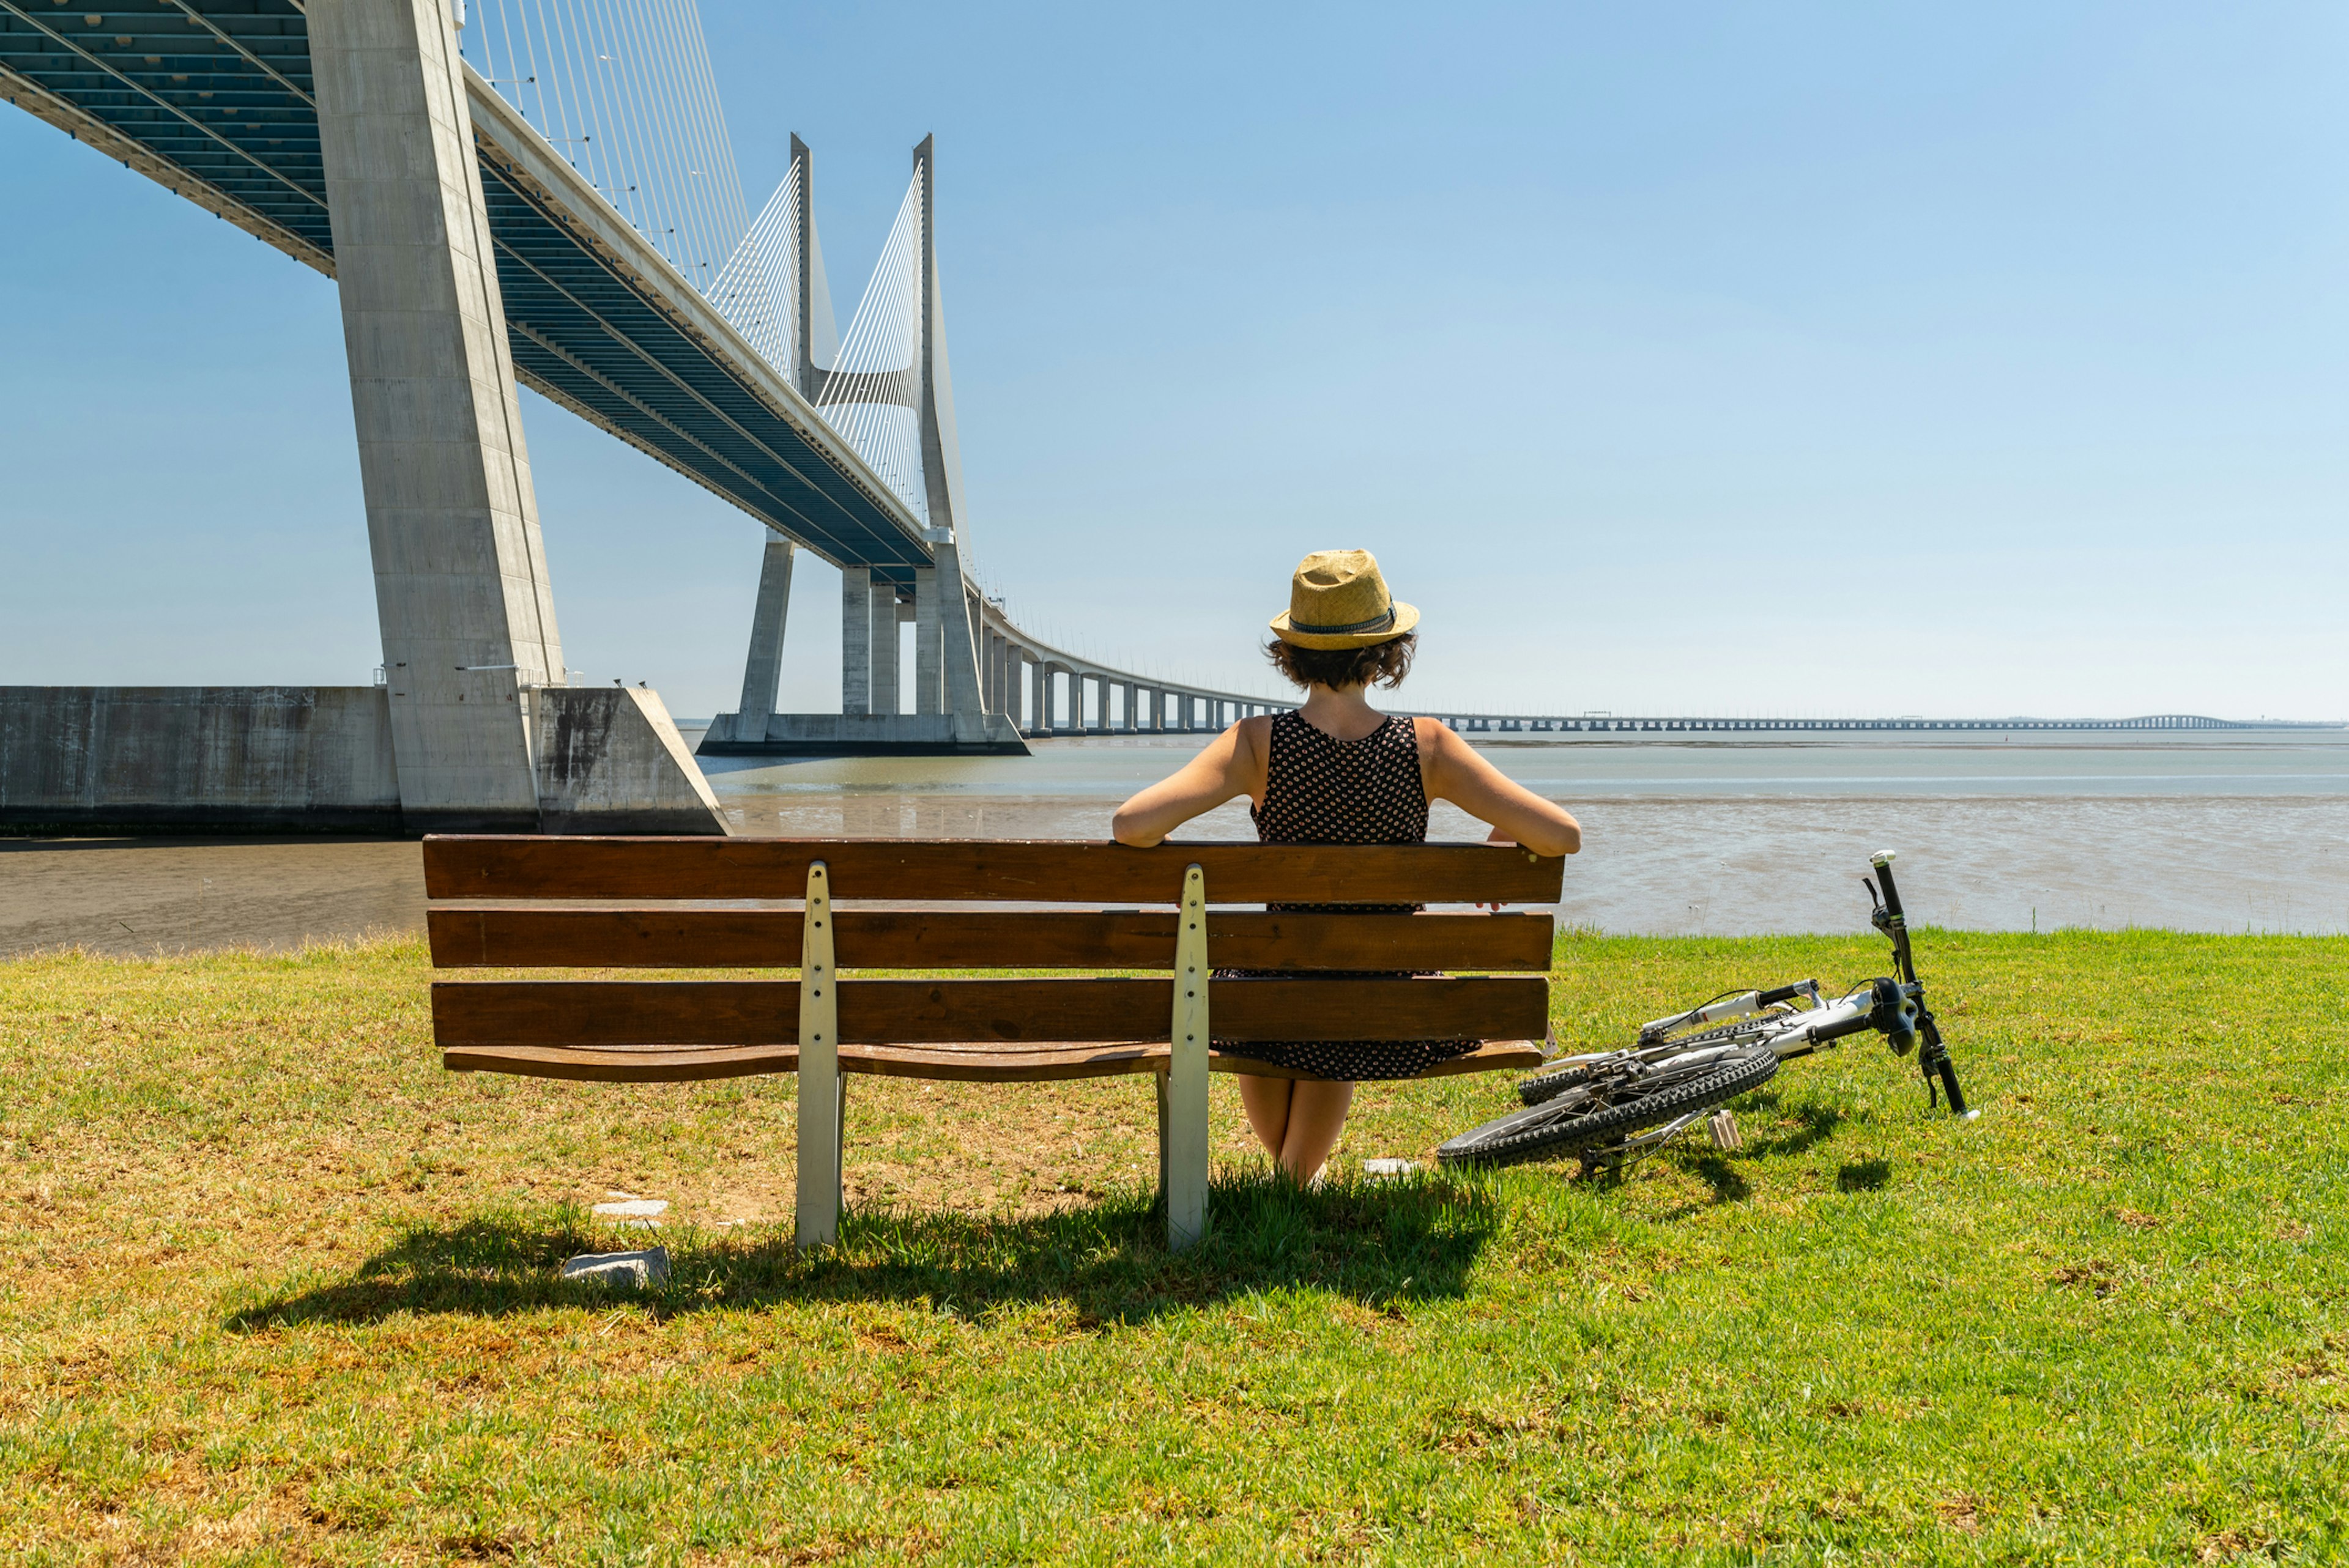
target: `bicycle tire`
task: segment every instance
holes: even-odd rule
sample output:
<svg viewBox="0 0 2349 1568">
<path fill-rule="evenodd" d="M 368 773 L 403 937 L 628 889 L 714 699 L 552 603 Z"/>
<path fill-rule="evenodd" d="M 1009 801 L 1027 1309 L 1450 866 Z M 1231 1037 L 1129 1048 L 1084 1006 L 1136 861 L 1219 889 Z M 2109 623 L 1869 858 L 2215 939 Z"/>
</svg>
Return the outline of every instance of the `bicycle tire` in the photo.
<svg viewBox="0 0 2349 1568">
<path fill-rule="evenodd" d="M 1767 1047 L 1753 1047 L 1708 1062 L 1677 1077 L 1668 1062 L 1642 1074 L 1618 1072 L 1608 1077 L 1619 1081 L 1615 1095 L 1599 1093 L 1601 1084 L 1581 1086 L 1594 1092 L 1576 1093 L 1570 1088 L 1547 1102 L 1486 1122 L 1445 1142 L 1436 1152 L 1441 1165 L 1503 1166 L 1572 1154 L 1726 1101 L 1765 1083 L 1776 1071 L 1779 1060 Z"/>
<path fill-rule="evenodd" d="M 1602 1068 L 1587 1066 L 1577 1066 L 1524 1080 L 1517 1087 L 1522 1104 L 1530 1107 L 1544 1104 L 1568 1090 L 1591 1080 L 1601 1072 L 1620 1070 L 1615 1068 Z"/>
</svg>

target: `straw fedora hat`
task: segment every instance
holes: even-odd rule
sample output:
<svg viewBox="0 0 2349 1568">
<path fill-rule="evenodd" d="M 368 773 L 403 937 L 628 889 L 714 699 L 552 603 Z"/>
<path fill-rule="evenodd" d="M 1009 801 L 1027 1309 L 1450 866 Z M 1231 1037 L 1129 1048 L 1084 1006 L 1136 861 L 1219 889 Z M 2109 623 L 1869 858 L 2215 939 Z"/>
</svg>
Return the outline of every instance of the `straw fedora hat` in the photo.
<svg viewBox="0 0 2349 1568">
<path fill-rule="evenodd" d="M 1374 557 L 1365 550 L 1319 551 L 1305 557 L 1292 576 L 1290 609 L 1272 618 L 1269 627 L 1279 639 L 1295 646 L 1316 649 L 1347 649 L 1381 644 L 1411 633 L 1420 619 L 1416 607 L 1394 601 Z"/>
</svg>

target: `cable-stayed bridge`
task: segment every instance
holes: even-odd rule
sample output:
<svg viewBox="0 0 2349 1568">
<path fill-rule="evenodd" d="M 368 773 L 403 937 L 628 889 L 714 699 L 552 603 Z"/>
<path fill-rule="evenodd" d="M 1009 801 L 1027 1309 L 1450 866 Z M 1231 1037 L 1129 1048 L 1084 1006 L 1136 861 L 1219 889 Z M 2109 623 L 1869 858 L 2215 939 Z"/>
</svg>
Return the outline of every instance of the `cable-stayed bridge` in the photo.
<svg viewBox="0 0 2349 1568">
<path fill-rule="evenodd" d="M 974 585 L 939 283 L 934 147 L 921 143 L 882 257 L 843 332 L 834 318 L 814 217 L 812 157 L 795 138 L 785 178 L 754 214 L 745 200 L 692 0 L 0 0 L 0 97 L 338 281 L 385 661 L 380 707 L 401 820 L 410 826 L 605 825 L 723 831 L 713 796 L 654 694 L 574 686 L 565 669 L 515 387 L 527 385 L 755 516 L 770 528 L 739 708 L 713 722 L 704 749 L 1024 749 L 1022 734 L 1196 729 L 1286 703 L 1147 677 L 1068 653 L 1026 632 Z M 839 568 L 843 590 L 841 713 L 774 714 L 793 562 L 803 550 Z M 1583 719 L 1451 715 L 1469 730 L 1589 731 Z M 1809 721 L 1722 721 L 1720 727 L 1805 728 Z"/>
</svg>

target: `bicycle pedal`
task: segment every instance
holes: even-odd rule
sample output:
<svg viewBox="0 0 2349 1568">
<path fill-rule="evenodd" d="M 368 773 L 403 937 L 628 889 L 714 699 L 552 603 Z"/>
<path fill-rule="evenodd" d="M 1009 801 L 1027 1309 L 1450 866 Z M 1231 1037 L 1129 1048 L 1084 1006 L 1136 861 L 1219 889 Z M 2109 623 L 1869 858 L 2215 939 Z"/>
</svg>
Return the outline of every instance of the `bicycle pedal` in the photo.
<svg viewBox="0 0 2349 1568">
<path fill-rule="evenodd" d="M 1724 1151 L 1733 1151 L 1742 1148 L 1742 1138 L 1733 1111 L 1725 1108 L 1715 1112 L 1708 1120 L 1708 1130 L 1714 1147 Z"/>
</svg>

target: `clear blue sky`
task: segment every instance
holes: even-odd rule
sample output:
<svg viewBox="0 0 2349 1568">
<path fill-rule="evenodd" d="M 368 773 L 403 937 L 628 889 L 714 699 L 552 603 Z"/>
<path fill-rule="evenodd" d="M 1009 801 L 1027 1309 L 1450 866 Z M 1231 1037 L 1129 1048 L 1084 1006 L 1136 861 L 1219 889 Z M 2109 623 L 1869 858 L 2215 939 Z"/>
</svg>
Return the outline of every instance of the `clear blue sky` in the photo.
<svg viewBox="0 0 2349 1568">
<path fill-rule="evenodd" d="M 818 214 L 843 317 L 886 232 L 916 139 L 937 133 L 945 291 L 976 544 L 986 576 L 1026 622 L 1106 657 L 1269 691 L 1253 649 L 1300 552 L 1367 546 L 1426 616 L 1415 696 L 1432 704 L 1543 709 L 2349 715 L 2349 11 L 2324 4 L 1433 7 L 808 5 L 701 0 L 751 204 L 781 175 L 792 129 L 816 149 Z M 364 683 L 379 657 L 336 299 L 329 282 L 16 110 L 0 113 L 0 683 Z M 753 521 L 528 394 L 525 416 L 568 662 L 596 678 L 647 679 L 685 716 L 732 707 L 762 531 Z M 837 707 L 836 575 L 807 564 L 794 602 L 787 707 Z"/>
</svg>

